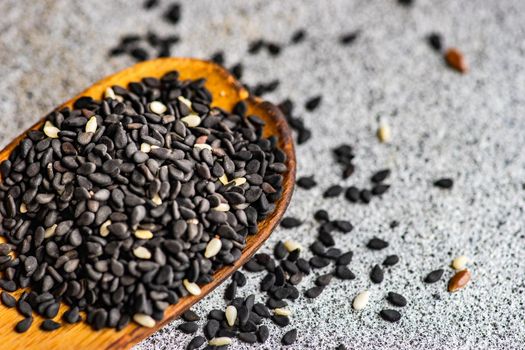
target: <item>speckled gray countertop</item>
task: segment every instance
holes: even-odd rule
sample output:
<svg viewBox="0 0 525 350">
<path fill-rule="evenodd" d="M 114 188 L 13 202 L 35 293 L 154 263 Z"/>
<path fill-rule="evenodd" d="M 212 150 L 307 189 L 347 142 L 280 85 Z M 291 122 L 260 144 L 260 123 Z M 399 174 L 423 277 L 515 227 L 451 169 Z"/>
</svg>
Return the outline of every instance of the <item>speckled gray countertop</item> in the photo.
<svg viewBox="0 0 525 350">
<path fill-rule="evenodd" d="M 306 221 L 301 227 L 291 230 L 277 229 L 263 250 L 268 251 L 277 240 L 292 237 L 306 246 L 313 241 L 318 226 L 311 217 L 315 209 L 326 208 L 334 218 L 350 219 L 355 226 L 353 233 L 336 236 L 338 247 L 354 250 L 355 258 L 350 266 L 357 276 L 355 281 L 335 281 L 314 301 L 301 298 L 291 306 L 294 312 L 292 326 L 298 328 L 298 341 L 292 348 L 332 349 L 342 343 L 351 349 L 522 349 L 525 337 L 524 304 L 525 239 L 523 210 L 525 199 L 525 0 L 460 1 L 456 0 L 417 0 L 412 8 L 401 7 L 393 0 L 374 1 L 340 0 L 335 1 L 197 0 L 184 2 L 182 23 L 174 27 L 158 19 L 169 1 L 151 12 L 141 12 L 142 1 L 0 0 L 0 133 L 2 146 L 57 105 L 105 75 L 132 64 L 127 56 L 108 59 L 107 51 L 118 43 L 119 36 L 129 33 L 145 34 L 149 28 L 159 33 L 177 33 L 184 38 L 174 49 L 173 55 L 207 57 L 219 49 L 226 51 L 227 67 L 241 60 L 245 66 L 245 81 L 251 84 L 276 78 L 282 80 L 279 89 L 266 97 L 275 103 L 288 96 L 298 103 L 298 112 L 313 129 L 313 140 L 297 148 L 299 176 L 314 174 L 320 186 L 308 192 L 297 188 L 288 213 Z M 344 198 L 322 200 L 322 191 L 340 180 L 339 168 L 335 166 L 329 149 L 344 142 L 355 145 L 357 173 L 343 183 L 365 186 L 372 171 L 392 167 L 391 191 L 368 206 L 347 203 Z M 432 52 L 423 38 L 431 31 L 440 31 L 448 44 L 462 49 L 473 69 L 463 76 L 443 66 L 441 57 Z M 246 56 L 247 42 L 262 37 L 279 42 L 287 42 L 294 29 L 305 28 L 308 34 L 306 42 L 286 49 L 274 60 L 266 54 Z M 176 330 L 177 320 L 136 346 L 136 350 L 183 349 L 190 338 Z M 447 266 L 453 257 L 463 254 L 470 256 L 473 280 L 467 288 L 455 294 L 446 293 L 446 280 L 454 273 Z M 409 305 L 401 310 L 403 317 L 398 324 L 389 324 L 378 318 L 378 311 L 387 305 L 384 296 L 389 291 L 399 291 L 409 299 Z M 393 253 L 400 254 L 401 263 L 387 271 L 383 284 L 372 286 L 367 275 L 371 266 Z M 377 115 L 386 117 L 392 129 L 392 143 L 387 145 L 378 143 L 374 133 Z M 212 307 L 224 307 L 222 286 L 193 308 L 203 317 Z M 372 294 L 369 306 L 359 314 L 351 309 L 351 301 L 357 292 L 369 288 Z M 428 271 L 441 267 L 446 269 L 443 281 L 427 286 L 421 281 Z M 364 246 L 373 235 L 390 241 L 387 250 L 373 253 Z M 312 114 L 301 109 L 305 99 L 316 94 L 323 94 L 322 106 Z M 444 192 L 431 186 L 433 180 L 444 175 L 455 178 L 454 190 Z M 337 44 L 340 33 L 361 29 L 361 36 L 348 48 Z M 278 349 L 283 330 L 270 326 L 272 336 L 262 349 Z M 256 288 L 260 275 L 248 274 L 249 282 L 239 293 L 245 295 Z M 314 283 L 312 274 L 301 285 L 302 290 Z M 388 222 L 398 219 L 400 226 L 392 230 Z M 236 341 L 232 349 L 251 348 Z"/>
</svg>

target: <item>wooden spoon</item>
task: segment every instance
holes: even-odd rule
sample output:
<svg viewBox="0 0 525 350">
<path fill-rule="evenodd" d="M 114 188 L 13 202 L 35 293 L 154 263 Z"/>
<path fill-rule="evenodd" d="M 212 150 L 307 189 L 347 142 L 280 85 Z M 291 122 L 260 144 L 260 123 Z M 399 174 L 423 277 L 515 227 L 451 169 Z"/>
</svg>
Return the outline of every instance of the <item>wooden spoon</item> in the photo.
<svg viewBox="0 0 525 350">
<path fill-rule="evenodd" d="M 290 201 L 295 180 L 296 161 L 291 131 L 282 114 L 277 107 L 258 98 L 252 97 L 230 73 L 220 66 L 208 61 L 188 58 L 162 58 L 143 62 L 103 79 L 59 107 L 72 107 L 74 101 L 81 96 L 90 96 L 95 99 L 101 99 L 106 88 L 116 85 L 127 87 L 128 83 L 140 80 L 145 77 L 159 77 L 172 70 L 178 70 L 181 79 L 192 79 L 205 78 L 207 87 L 213 96 L 213 105 L 229 111 L 240 100 L 246 100 L 248 107 L 248 113 L 257 115 L 267 122 L 264 131 L 265 136 L 275 135 L 279 136 L 279 146 L 286 154 L 288 171 L 284 174 L 282 196 L 276 204 L 276 210 L 263 221 L 259 223 L 259 231 L 256 235 L 248 237 L 246 246 L 240 259 L 231 266 L 224 267 L 216 272 L 212 282 L 201 287 L 202 293 L 198 296 L 188 296 L 180 299 L 178 303 L 169 307 L 165 313 L 165 317 L 152 328 L 145 328 L 132 323 L 118 333 L 112 329 L 94 331 L 84 322 L 73 325 L 65 324 L 58 330 L 51 334 L 38 329 L 43 319 L 35 314 L 32 327 L 25 334 L 17 334 L 14 330 L 15 324 L 22 319 L 18 312 L 1 306 L 2 321 L 0 325 L 1 342 L 0 349 L 34 349 L 73 350 L 88 349 L 98 350 L 107 349 L 128 349 L 179 316 L 220 284 L 249 259 L 270 235 L 281 219 Z M 7 158 L 11 152 L 25 135 L 21 134 L 0 152 L 0 162 Z M 59 313 L 55 320 L 59 321 L 63 312 L 68 308 L 62 304 Z M 43 118 L 29 129 L 37 129 L 44 123 Z"/>
</svg>

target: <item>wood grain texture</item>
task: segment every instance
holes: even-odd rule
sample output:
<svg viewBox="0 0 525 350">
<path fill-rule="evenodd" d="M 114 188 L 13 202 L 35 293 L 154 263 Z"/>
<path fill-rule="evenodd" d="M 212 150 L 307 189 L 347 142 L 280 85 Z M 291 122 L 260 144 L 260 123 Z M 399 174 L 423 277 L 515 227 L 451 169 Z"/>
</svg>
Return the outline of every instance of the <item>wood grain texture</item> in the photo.
<svg viewBox="0 0 525 350">
<path fill-rule="evenodd" d="M 0 306 L 2 321 L 0 325 L 1 342 L 0 349 L 4 350 L 15 349 L 50 349 L 57 350 L 84 349 L 97 350 L 110 349 L 114 350 L 128 349 L 174 319 L 215 288 L 246 262 L 259 248 L 278 224 L 290 202 L 295 181 L 296 162 L 291 131 L 282 114 L 275 106 L 258 98 L 253 98 L 229 72 L 212 62 L 189 58 L 164 58 L 143 62 L 103 79 L 59 107 L 72 107 L 73 102 L 80 96 L 89 96 L 99 100 L 106 88 L 115 85 L 126 87 L 129 82 L 138 81 L 145 77 L 160 77 L 167 72 L 174 70 L 179 71 L 181 79 L 190 79 L 205 78 L 207 87 L 213 95 L 213 105 L 229 110 L 241 99 L 247 100 L 249 114 L 256 114 L 267 122 L 264 132 L 265 136 L 274 135 L 279 136 L 279 146 L 286 153 L 288 170 L 284 175 L 283 184 L 284 188 L 283 195 L 277 203 L 275 211 L 263 221 L 259 223 L 259 231 L 257 235 L 249 237 L 241 258 L 234 265 L 225 267 L 217 271 L 212 282 L 201 287 L 202 292 L 200 296 L 187 296 L 166 310 L 164 319 L 156 324 L 155 328 L 144 328 L 132 323 L 120 332 L 110 329 L 94 332 L 87 324 L 65 325 L 60 329 L 52 333 L 43 332 L 39 328 L 42 318 L 36 315 L 33 324 L 29 331 L 22 335 L 14 333 L 14 325 L 23 318 L 15 310 Z M 26 133 L 23 133 L 9 144 L 0 153 L 0 161 L 6 159 Z M 54 319 L 58 321 L 67 307 L 62 304 L 59 315 Z M 43 123 L 43 118 L 29 129 L 39 128 Z"/>
</svg>

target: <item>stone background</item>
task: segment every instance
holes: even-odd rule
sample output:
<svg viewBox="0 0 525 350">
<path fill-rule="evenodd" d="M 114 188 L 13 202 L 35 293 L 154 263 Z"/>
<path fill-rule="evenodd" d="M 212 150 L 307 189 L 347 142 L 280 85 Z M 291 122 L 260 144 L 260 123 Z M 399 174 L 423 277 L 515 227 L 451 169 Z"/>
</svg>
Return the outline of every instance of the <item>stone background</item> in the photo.
<svg viewBox="0 0 525 350">
<path fill-rule="evenodd" d="M 338 247 L 354 250 L 355 256 L 350 268 L 358 275 L 355 281 L 335 281 L 314 301 L 301 298 L 291 306 L 294 312 L 291 327 L 298 327 L 299 337 L 293 348 L 334 349 L 340 342 L 353 349 L 522 349 L 525 330 L 523 301 L 525 261 L 524 217 L 525 193 L 525 0 L 417 0 L 413 8 L 402 7 L 393 0 L 270 1 L 266 0 L 196 0 L 183 2 L 183 20 L 175 27 L 159 19 L 168 2 L 149 12 L 142 11 L 142 1 L 118 0 L 1 0 L 0 7 L 0 142 L 2 146 L 53 108 L 102 77 L 134 63 L 129 57 L 108 58 L 107 51 L 118 43 L 120 35 L 132 33 L 145 34 L 149 28 L 161 34 L 177 33 L 184 39 L 173 49 L 173 55 L 207 57 L 219 49 L 226 51 L 227 67 L 242 60 L 245 67 L 245 82 L 252 84 L 280 78 L 280 89 L 265 97 L 274 103 L 290 96 L 297 104 L 297 112 L 313 130 L 313 140 L 297 148 L 299 176 L 314 174 L 320 186 L 310 191 L 297 189 L 288 213 L 306 221 L 304 225 L 294 230 L 277 229 L 263 250 L 268 251 L 277 240 L 292 237 L 306 246 L 313 241 L 318 227 L 311 214 L 322 207 L 335 218 L 350 219 L 356 228 L 346 236 L 336 234 Z M 391 191 L 368 206 L 347 203 L 343 198 L 323 200 L 321 194 L 329 185 L 340 182 L 339 168 L 335 166 L 329 149 L 344 142 L 355 146 L 357 172 L 342 184 L 367 186 L 370 173 L 389 166 L 393 170 Z M 424 39 L 431 30 L 443 33 L 447 45 L 460 47 L 473 69 L 465 77 L 445 67 L 440 56 L 431 50 Z M 245 53 L 249 41 L 260 38 L 286 43 L 294 30 L 304 27 L 309 35 L 303 44 L 287 48 L 275 59 L 264 53 L 250 57 Z M 453 257 L 463 254 L 471 256 L 473 280 L 467 288 L 455 294 L 446 293 L 446 282 L 453 272 L 447 266 Z M 190 338 L 175 330 L 178 320 L 136 346 L 135 350 L 183 349 Z M 377 312 L 388 305 L 384 298 L 387 291 L 398 291 L 410 299 L 399 324 L 388 324 L 380 319 Z M 371 267 L 393 252 L 400 255 L 401 263 L 387 271 L 383 284 L 372 286 L 367 275 Z M 374 136 L 377 115 L 387 118 L 394 137 L 390 145 L 379 144 Z M 203 317 L 212 307 L 225 307 L 220 287 L 193 309 Z M 368 308 L 358 313 L 351 310 L 351 301 L 359 291 L 369 288 L 372 294 Z M 374 235 L 390 241 L 390 248 L 380 252 L 369 252 L 364 246 Z M 429 271 L 441 267 L 447 269 L 443 281 L 427 286 L 420 281 Z M 362 33 L 353 45 L 344 48 L 337 43 L 340 34 L 359 29 Z M 430 183 L 443 175 L 456 179 L 453 191 L 437 190 Z M 308 97 L 323 94 L 322 106 L 312 114 L 301 107 Z M 283 330 L 270 326 L 272 336 L 263 349 L 279 348 Z M 249 274 L 249 284 L 239 292 L 245 295 L 256 289 L 260 276 Z M 301 285 L 302 291 L 313 284 L 315 275 L 310 275 Z M 400 226 L 392 230 L 387 224 L 398 219 Z M 234 349 L 256 348 L 235 342 Z"/>
</svg>

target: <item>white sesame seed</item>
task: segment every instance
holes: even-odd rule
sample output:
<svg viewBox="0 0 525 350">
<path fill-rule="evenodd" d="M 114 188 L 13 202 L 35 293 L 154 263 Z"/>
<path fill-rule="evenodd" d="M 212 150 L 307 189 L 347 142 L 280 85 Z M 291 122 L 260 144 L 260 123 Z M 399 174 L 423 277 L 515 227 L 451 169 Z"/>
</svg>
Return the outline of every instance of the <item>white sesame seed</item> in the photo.
<svg viewBox="0 0 525 350">
<path fill-rule="evenodd" d="M 179 95 L 178 100 L 184 104 L 190 109 L 192 109 L 192 102 L 184 97 Z"/>
<path fill-rule="evenodd" d="M 22 202 L 20 206 L 20 210 L 19 208 L 20 213 L 27 213 L 28 209 L 27 211 L 27 207 L 26 204 Z"/>
<path fill-rule="evenodd" d="M 108 226 L 112 224 L 111 220 L 107 220 L 103 223 L 102 223 L 99 229 L 99 232 L 100 236 L 104 237 L 108 236 L 110 232 L 109 231 Z"/>
<path fill-rule="evenodd" d="M 250 203 L 240 203 L 242 204 L 235 205 L 234 208 L 237 209 L 243 210 L 250 206 Z"/>
<path fill-rule="evenodd" d="M 452 267 L 456 270 L 464 270 L 469 262 L 469 258 L 467 256 L 461 255 L 463 256 L 456 257 L 452 262 Z"/>
<path fill-rule="evenodd" d="M 197 127 L 201 122 L 201 118 L 197 115 L 195 114 L 191 114 L 187 116 L 180 119 L 183 122 L 189 127 Z"/>
<path fill-rule="evenodd" d="M 133 253 L 137 258 L 146 260 L 151 259 L 152 254 L 151 253 L 147 248 L 140 246 L 133 250 Z"/>
<path fill-rule="evenodd" d="M 201 149 L 199 150 L 206 149 L 207 149 L 211 151 L 212 149 L 212 148 L 209 144 L 203 143 L 196 144 L 198 143 L 194 144 L 194 148 Z"/>
<path fill-rule="evenodd" d="M 107 87 L 105 90 L 104 95 L 105 98 L 116 99 L 116 96 L 113 89 L 111 87 Z"/>
<path fill-rule="evenodd" d="M 156 114 L 161 115 L 167 111 L 167 107 L 162 103 L 158 101 L 154 101 L 149 104 L 149 108 L 152 112 Z"/>
<path fill-rule="evenodd" d="M 154 327 L 156 323 L 154 319 L 150 316 L 145 314 L 139 313 L 135 314 L 134 313 L 133 319 L 136 323 L 140 325 L 145 327 L 152 328 Z"/>
<path fill-rule="evenodd" d="M 46 239 L 52 237 L 55 233 L 57 226 L 57 224 L 53 224 L 53 225 L 46 229 L 45 231 L 44 238 Z"/>
<path fill-rule="evenodd" d="M 183 284 L 187 291 L 191 294 L 196 296 L 201 294 L 201 290 L 199 286 L 197 284 L 186 279 L 184 279 L 183 282 Z"/>
<path fill-rule="evenodd" d="M 377 131 L 377 136 L 380 142 L 385 143 L 386 143 L 390 142 L 391 138 L 391 131 L 389 125 L 385 122 L 381 122 L 379 127 Z"/>
<path fill-rule="evenodd" d="M 302 250 L 302 246 L 297 242 L 292 240 L 287 240 L 284 242 L 284 246 L 288 252 L 291 252 L 297 249 Z"/>
<path fill-rule="evenodd" d="M 60 131 L 60 129 L 59 129 L 50 122 L 52 121 L 46 121 L 44 125 L 44 129 L 43 130 L 45 135 L 51 138 L 57 138 L 59 137 L 58 134 Z"/>
<path fill-rule="evenodd" d="M 240 186 L 247 182 L 246 178 L 242 177 L 238 177 L 240 178 L 236 178 L 231 181 L 232 182 L 233 182 L 235 186 Z"/>
<path fill-rule="evenodd" d="M 275 315 L 286 316 L 291 316 L 292 314 L 291 310 L 284 308 L 277 308 L 273 310 L 273 311 Z"/>
<path fill-rule="evenodd" d="M 225 315 L 227 322 L 229 326 L 233 326 L 234 325 L 237 318 L 237 310 L 235 306 L 231 305 L 230 305 L 226 308 L 225 313 Z"/>
<path fill-rule="evenodd" d="M 216 255 L 220 252 L 222 245 L 222 241 L 218 238 L 212 238 L 208 243 L 206 247 L 204 255 L 206 258 L 210 258 Z"/>
<path fill-rule="evenodd" d="M 141 151 L 145 153 L 149 153 L 150 152 L 152 147 L 151 146 L 150 144 L 146 143 L 141 143 L 140 148 Z"/>
<path fill-rule="evenodd" d="M 162 204 L 162 200 L 157 192 L 152 198 L 153 199 L 151 199 L 154 204 L 157 205 L 157 206 Z"/>
<path fill-rule="evenodd" d="M 189 224 L 193 224 L 197 225 L 199 222 L 197 218 L 191 218 L 193 219 L 188 219 L 186 222 Z"/>
<path fill-rule="evenodd" d="M 354 298 L 353 303 L 352 305 L 355 310 L 361 310 L 365 308 L 369 300 L 370 294 L 370 292 L 368 291 L 364 291 L 360 293 Z"/>
<path fill-rule="evenodd" d="M 232 339 L 228 337 L 217 337 L 212 339 L 207 343 L 211 346 L 218 346 L 216 347 L 230 345 L 232 344 Z"/>
<path fill-rule="evenodd" d="M 94 116 L 92 116 L 88 121 L 86 124 L 85 129 L 86 133 L 87 132 L 95 133 L 97 129 L 97 118 Z"/>
<path fill-rule="evenodd" d="M 223 185 L 227 185 L 229 182 L 227 178 L 226 174 L 223 174 L 220 178 L 219 176 L 219 180 Z"/>
<path fill-rule="evenodd" d="M 225 212 L 230 210 L 230 207 L 228 203 L 220 203 L 220 204 L 213 208 L 211 208 L 212 210 Z"/>
<path fill-rule="evenodd" d="M 135 236 L 136 237 L 140 239 L 147 240 L 153 238 L 153 233 L 149 230 L 137 229 L 134 234 Z"/>
</svg>

